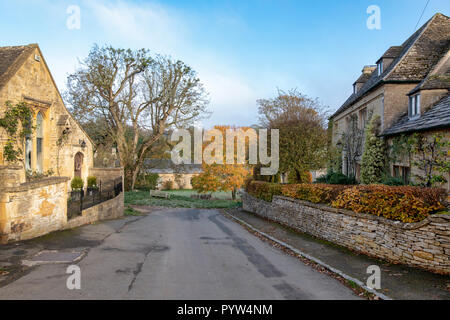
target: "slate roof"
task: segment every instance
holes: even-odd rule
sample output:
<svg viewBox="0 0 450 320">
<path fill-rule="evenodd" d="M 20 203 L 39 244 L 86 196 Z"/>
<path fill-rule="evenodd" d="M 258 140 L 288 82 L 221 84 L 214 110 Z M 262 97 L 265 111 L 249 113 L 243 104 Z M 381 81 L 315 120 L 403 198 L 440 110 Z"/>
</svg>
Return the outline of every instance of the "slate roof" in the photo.
<svg viewBox="0 0 450 320">
<path fill-rule="evenodd" d="M 399 121 L 381 134 L 384 136 L 396 135 L 398 134 L 414 132 L 440 128 L 446 128 L 450 127 L 450 93 L 418 118 L 410 119 L 407 114 L 403 115 Z"/>
<path fill-rule="evenodd" d="M 392 58 L 397 54 L 392 63 L 378 77 L 377 70 L 373 72 L 368 80 L 357 93 L 352 94 L 336 112 L 332 116 L 332 118 L 343 112 L 368 93 L 383 83 L 396 82 L 405 83 L 418 83 L 424 79 L 433 67 L 448 50 L 450 46 L 450 18 L 439 13 L 435 15 L 409 38 L 400 47 L 391 47 L 383 56 Z"/>
<path fill-rule="evenodd" d="M 202 173 L 202 166 L 195 164 L 188 164 L 176 165 L 169 159 L 144 159 L 144 167 L 146 168 L 146 172 L 150 173 L 167 174 L 174 174 L 178 173 L 183 174 L 187 174 Z"/>
<path fill-rule="evenodd" d="M 357 83 L 364 83 L 368 81 L 370 79 L 371 75 L 372 74 L 364 73 L 354 82 Z"/>
<path fill-rule="evenodd" d="M 16 72 L 29 55 L 37 46 L 36 44 L 29 44 L 31 45 L 20 46 L 16 46 L 0 47 L 0 89 L 5 85 Z"/>
</svg>

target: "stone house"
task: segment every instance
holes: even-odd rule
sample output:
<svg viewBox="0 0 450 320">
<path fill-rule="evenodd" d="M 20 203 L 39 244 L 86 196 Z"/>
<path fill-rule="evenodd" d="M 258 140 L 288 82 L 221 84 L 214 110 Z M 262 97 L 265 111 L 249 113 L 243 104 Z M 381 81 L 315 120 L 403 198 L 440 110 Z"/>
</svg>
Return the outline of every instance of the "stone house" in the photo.
<svg viewBox="0 0 450 320">
<path fill-rule="evenodd" d="M 450 86 L 450 18 L 442 14 L 436 14 L 400 46 L 391 46 L 374 65 L 365 66 L 360 77 L 353 83 L 353 93 L 335 113 L 330 118 L 332 129 L 332 142 L 334 146 L 342 144 L 342 135 L 348 131 L 351 119 L 357 119 L 357 125 L 360 130 L 365 130 L 369 115 L 380 117 L 380 133 L 391 143 L 392 138 L 400 134 L 420 131 L 427 132 L 440 132 L 449 136 L 450 120 L 448 113 L 450 106 L 448 97 Z M 418 169 L 409 167 L 404 164 L 390 164 L 391 175 L 403 178 L 405 181 L 412 179 L 413 173 Z M 361 156 L 357 160 L 356 166 L 351 168 L 345 150 L 342 155 L 342 169 L 344 174 L 355 174 L 359 181 L 360 175 Z M 364 145 L 364 141 L 361 146 L 361 153 Z"/>
<path fill-rule="evenodd" d="M 66 108 L 62 98 L 39 47 L 36 43 L 31 45 L 0 48 L 0 117 L 4 114 L 7 100 L 14 104 L 24 102 L 30 107 L 33 113 L 32 122 L 36 128 L 32 134 L 26 137 L 23 146 L 19 146 L 23 153 L 21 165 L 23 169 L 19 179 L 21 183 L 25 182 L 25 172 L 47 173 L 51 171 L 51 175 L 62 176 L 71 178 L 75 176 L 81 177 L 85 182 L 89 172 L 89 168 L 93 167 L 93 142 L 71 115 Z M 8 138 L 5 131 L 0 126 L 0 165 L 7 165 L 3 156 L 3 148 Z"/>
<path fill-rule="evenodd" d="M 188 164 L 178 165 L 174 165 L 170 159 L 146 159 L 144 163 L 144 170 L 145 174 L 158 174 L 158 178 L 157 189 L 162 190 L 168 181 L 172 181 L 173 185 L 173 189 L 192 189 L 191 179 L 198 175 L 202 172 L 202 166 L 194 164 L 186 165 Z"/>
<path fill-rule="evenodd" d="M 93 162 L 93 142 L 68 111 L 37 43 L 23 46 L 0 47 L 0 118 L 4 118 L 8 101 L 11 105 L 24 104 L 31 110 L 32 133 L 23 138 L 23 141 L 14 141 L 16 149 L 22 151 L 20 159 L 13 164 L 6 160 L 4 146 L 11 140 L 4 128 L 0 125 L 0 243 L 28 239 L 54 231 L 74 227 L 101 219 L 123 216 L 123 168 L 95 168 Z M 114 178 L 114 193 L 109 193 L 99 205 L 93 202 L 87 208 L 80 200 L 79 212 L 73 219 L 69 218 L 68 211 L 69 203 L 74 203 L 70 197 L 70 182 L 73 177 L 79 177 L 83 179 L 86 187 L 86 179 L 90 174 L 108 182 Z"/>
</svg>

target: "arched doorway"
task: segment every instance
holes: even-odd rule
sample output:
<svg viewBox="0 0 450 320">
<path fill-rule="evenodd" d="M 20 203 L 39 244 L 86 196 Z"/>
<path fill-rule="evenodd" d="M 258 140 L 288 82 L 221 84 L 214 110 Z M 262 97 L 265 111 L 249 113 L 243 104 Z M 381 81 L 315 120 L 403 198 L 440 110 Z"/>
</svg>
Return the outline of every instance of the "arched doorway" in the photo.
<svg viewBox="0 0 450 320">
<path fill-rule="evenodd" d="M 81 178 L 81 174 L 83 162 L 84 155 L 80 152 L 77 152 L 74 158 L 74 177 L 78 177 Z"/>
</svg>

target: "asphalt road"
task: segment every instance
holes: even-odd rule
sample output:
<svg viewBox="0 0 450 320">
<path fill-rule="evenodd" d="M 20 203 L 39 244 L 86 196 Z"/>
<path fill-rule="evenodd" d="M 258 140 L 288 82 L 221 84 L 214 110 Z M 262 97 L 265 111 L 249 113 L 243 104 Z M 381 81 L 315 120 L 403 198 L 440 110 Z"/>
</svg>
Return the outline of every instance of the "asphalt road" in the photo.
<svg viewBox="0 0 450 320">
<path fill-rule="evenodd" d="M 185 209 L 154 212 L 136 221 L 129 223 L 88 249 L 87 255 L 77 263 L 81 271 L 81 290 L 67 290 L 67 264 L 51 264 L 36 266 L 31 272 L 0 289 L 0 299 L 181 299 L 185 300 L 200 299 L 263 299 L 359 299 L 353 292 L 334 279 L 317 271 L 259 239 L 234 222 L 229 220 L 216 211 L 210 210 Z"/>
</svg>

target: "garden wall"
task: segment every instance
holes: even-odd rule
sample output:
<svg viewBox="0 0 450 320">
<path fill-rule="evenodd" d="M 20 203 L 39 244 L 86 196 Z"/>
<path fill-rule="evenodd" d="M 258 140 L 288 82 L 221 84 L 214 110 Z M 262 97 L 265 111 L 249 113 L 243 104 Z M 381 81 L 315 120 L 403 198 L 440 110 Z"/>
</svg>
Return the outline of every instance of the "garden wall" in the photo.
<svg viewBox="0 0 450 320">
<path fill-rule="evenodd" d="M 75 218 L 68 220 L 66 226 L 65 224 L 64 229 L 68 229 L 92 223 L 96 221 L 102 220 L 115 219 L 122 217 L 124 213 L 124 191 L 116 197 L 112 199 L 99 204 L 90 208 L 83 210 L 81 215 Z"/>
<path fill-rule="evenodd" d="M 120 177 L 122 177 L 122 182 L 124 186 L 124 170 L 122 167 L 112 168 L 98 168 L 94 167 L 96 168 L 90 168 L 89 171 L 89 176 L 95 176 L 97 179 L 97 183 L 114 180 Z"/>
<path fill-rule="evenodd" d="M 3 243 L 33 238 L 43 235 L 56 230 L 62 229 L 67 221 L 67 182 L 69 178 L 56 177 L 44 179 L 34 182 L 24 183 L 14 187 L 7 187 L 0 190 L 0 242 Z"/>
<path fill-rule="evenodd" d="M 429 270 L 437 273 L 450 274 L 450 215 L 434 215 L 418 223 L 403 223 L 372 215 L 356 213 L 349 211 L 279 196 L 274 197 L 272 203 L 267 202 L 253 197 L 247 193 L 242 191 L 243 209 L 300 231 L 337 244 L 367 255 L 396 263 L 400 263 Z"/>
<path fill-rule="evenodd" d="M 0 184 L 0 243 L 5 243 L 29 239 L 41 236 L 54 231 L 72 228 L 100 220 L 120 218 L 124 213 L 124 193 L 122 192 L 114 198 L 83 210 L 80 216 L 73 219 L 68 220 L 67 216 L 68 186 L 69 177 L 51 177 L 32 182 L 22 183 L 17 179 L 7 184 Z M 95 172 L 100 174 L 108 180 L 112 178 L 120 177 L 123 172 L 123 168 L 110 170 L 104 169 L 99 169 Z M 21 168 L 3 167 L 0 171 L 0 177 L 6 176 L 6 172 L 12 175 Z"/>
</svg>

